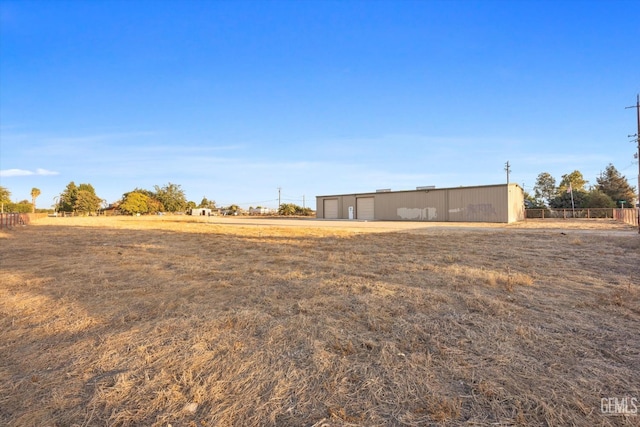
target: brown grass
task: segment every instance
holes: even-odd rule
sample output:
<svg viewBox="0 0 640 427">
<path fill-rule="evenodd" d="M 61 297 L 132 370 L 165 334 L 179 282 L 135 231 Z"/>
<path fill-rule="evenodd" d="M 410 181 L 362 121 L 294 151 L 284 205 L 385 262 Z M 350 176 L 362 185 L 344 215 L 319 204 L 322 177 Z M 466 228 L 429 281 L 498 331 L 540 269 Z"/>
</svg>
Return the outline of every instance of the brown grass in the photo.
<svg viewBox="0 0 640 427">
<path fill-rule="evenodd" d="M 426 227 L 372 223 L 349 226 L 326 221 L 264 222 L 167 216 L 160 218 L 46 218 L 0 235 L 0 426 L 281 426 L 564 425 L 587 426 L 637 425 L 638 417 L 601 416 L 601 397 L 640 397 L 640 237 L 630 228 L 591 233 L 576 227 L 561 229 L 493 225 L 471 228 Z"/>
</svg>

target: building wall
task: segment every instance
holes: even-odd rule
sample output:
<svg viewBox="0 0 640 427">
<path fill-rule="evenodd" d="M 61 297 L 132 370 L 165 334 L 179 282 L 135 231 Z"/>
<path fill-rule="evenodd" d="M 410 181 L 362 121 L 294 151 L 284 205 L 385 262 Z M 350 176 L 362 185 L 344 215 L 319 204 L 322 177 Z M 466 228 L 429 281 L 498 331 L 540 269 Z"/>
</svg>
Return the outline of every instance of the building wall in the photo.
<svg viewBox="0 0 640 427">
<path fill-rule="evenodd" d="M 316 214 L 317 218 L 325 218 L 322 209 L 324 199 L 338 199 L 339 219 L 349 219 L 349 207 L 353 208 L 354 218 L 358 218 L 357 205 L 357 197 L 373 197 L 375 220 L 436 221 L 481 222 L 494 222 L 507 223 L 524 219 L 524 197 L 523 190 L 516 184 L 503 184 L 488 186 L 464 187 L 388 192 L 325 196 L 318 196 Z"/>
<path fill-rule="evenodd" d="M 522 188 L 515 184 L 509 184 L 509 194 L 508 198 L 509 204 L 509 216 L 508 221 L 509 223 L 514 222 L 521 221 L 525 220 L 526 216 L 525 208 L 524 203 L 524 192 Z"/>
</svg>

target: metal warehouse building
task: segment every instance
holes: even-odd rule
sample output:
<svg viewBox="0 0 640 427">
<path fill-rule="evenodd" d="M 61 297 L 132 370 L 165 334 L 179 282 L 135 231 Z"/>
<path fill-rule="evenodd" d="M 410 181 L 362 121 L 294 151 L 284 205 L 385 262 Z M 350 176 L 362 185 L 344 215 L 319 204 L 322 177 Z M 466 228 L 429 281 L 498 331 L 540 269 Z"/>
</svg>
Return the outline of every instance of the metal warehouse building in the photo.
<svg viewBox="0 0 640 427">
<path fill-rule="evenodd" d="M 378 190 L 373 193 L 350 194 L 323 196 L 316 196 L 316 217 L 328 219 L 391 220 L 455 222 L 485 222 L 508 223 L 524 220 L 524 193 L 522 188 L 516 184 L 493 185 L 449 188 L 419 187 L 415 190 L 403 191 Z"/>
</svg>

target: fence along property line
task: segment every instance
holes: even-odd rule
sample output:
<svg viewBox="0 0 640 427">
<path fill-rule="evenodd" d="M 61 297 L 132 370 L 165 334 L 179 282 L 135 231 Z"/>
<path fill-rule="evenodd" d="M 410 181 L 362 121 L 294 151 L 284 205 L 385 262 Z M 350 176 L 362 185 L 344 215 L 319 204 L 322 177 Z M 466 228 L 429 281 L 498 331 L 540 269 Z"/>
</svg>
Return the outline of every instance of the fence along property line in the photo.
<svg viewBox="0 0 640 427">
<path fill-rule="evenodd" d="M 638 226 L 638 221 L 639 215 L 638 208 L 627 208 L 623 209 L 614 209 L 614 219 L 624 222 L 628 224 Z"/>
<path fill-rule="evenodd" d="M 0 216 L 0 229 L 9 228 L 19 225 L 26 225 L 30 223 L 30 218 L 28 214 L 14 213 L 2 213 Z"/>
<path fill-rule="evenodd" d="M 585 209 L 526 209 L 525 214 L 527 219 L 559 219 L 584 218 L 588 219 L 607 218 L 613 219 L 627 223 L 631 225 L 638 225 L 638 212 L 636 208 L 589 208 Z"/>
</svg>

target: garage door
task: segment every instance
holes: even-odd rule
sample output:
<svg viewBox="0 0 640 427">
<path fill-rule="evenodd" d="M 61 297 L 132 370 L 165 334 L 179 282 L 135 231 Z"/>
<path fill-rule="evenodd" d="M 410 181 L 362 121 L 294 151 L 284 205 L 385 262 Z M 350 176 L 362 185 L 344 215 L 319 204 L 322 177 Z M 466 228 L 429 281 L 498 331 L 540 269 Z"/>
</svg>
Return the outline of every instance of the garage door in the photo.
<svg viewBox="0 0 640 427">
<path fill-rule="evenodd" d="M 336 199 L 326 199 L 328 200 L 324 200 L 324 206 L 323 204 L 324 214 L 324 218 L 327 219 L 338 219 L 338 200 Z"/>
<path fill-rule="evenodd" d="M 356 215 L 357 219 L 372 220 L 374 219 L 374 197 L 369 197 L 367 198 L 356 198 Z"/>
</svg>

